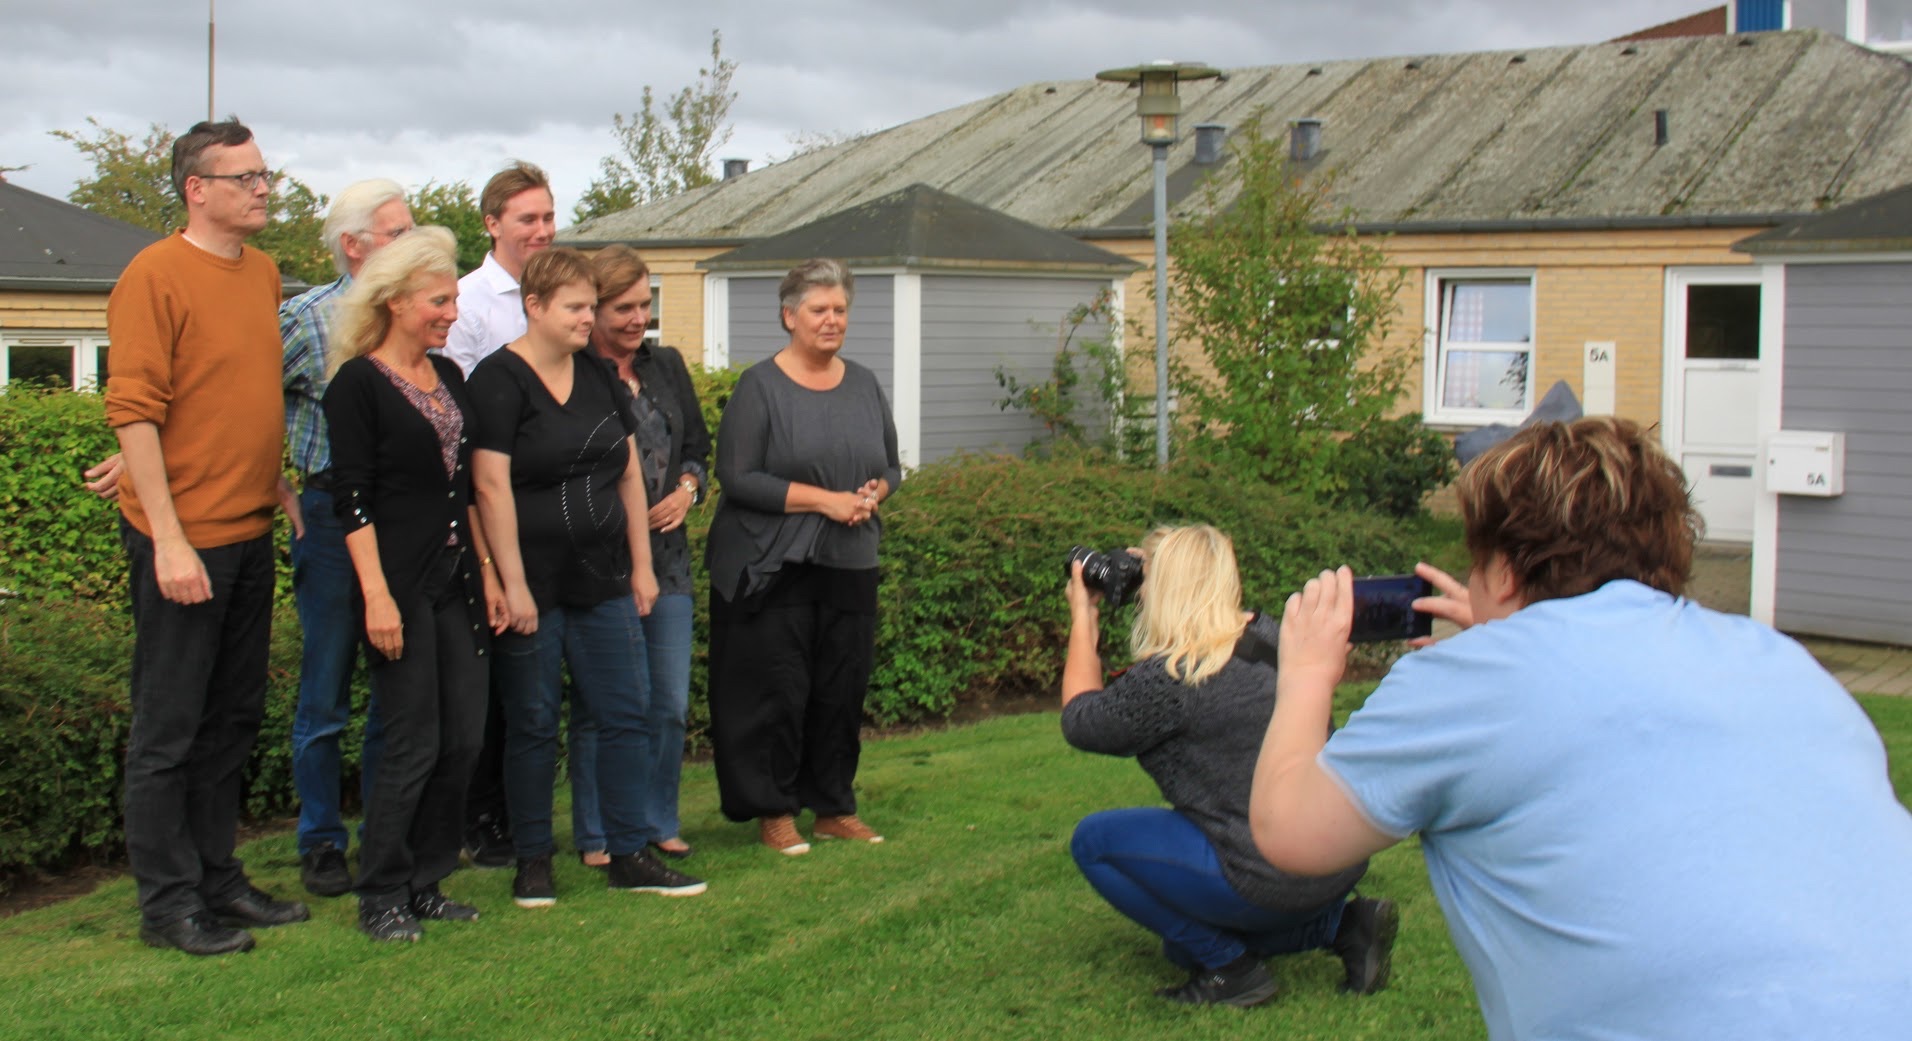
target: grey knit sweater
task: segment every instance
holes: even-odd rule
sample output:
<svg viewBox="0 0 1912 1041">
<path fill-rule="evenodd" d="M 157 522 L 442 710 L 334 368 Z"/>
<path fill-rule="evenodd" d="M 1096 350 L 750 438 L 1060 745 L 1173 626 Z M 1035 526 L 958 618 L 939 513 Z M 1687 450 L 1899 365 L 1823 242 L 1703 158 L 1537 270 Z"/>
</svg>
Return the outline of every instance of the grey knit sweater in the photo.
<svg viewBox="0 0 1912 1041">
<path fill-rule="evenodd" d="M 1197 825 L 1217 851 L 1225 879 L 1245 900 L 1271 910 L 1305 910 L 1342 898 L 1367 870 L 1365 862 L 1328 877 L 1293 876 L 1265 862 L 1254 846 L 1247 815 L 1253 772 L 1276 699 L 1274 667 L 1236 657 L 1200 685 L 1192 686 L 1170 677 L 1161 658 L 1141 661 L 1101 690 L 1081 694 L 1065 707 L 1062 718 L 1063 735 L 1072 746 L 1087 751 L 1134 758 L 1157 785 L 1166 802 Z M 1278 634 L 1275 621 L 1259 614 L 1249 626 L 1272 647 Z"/>
</svg>

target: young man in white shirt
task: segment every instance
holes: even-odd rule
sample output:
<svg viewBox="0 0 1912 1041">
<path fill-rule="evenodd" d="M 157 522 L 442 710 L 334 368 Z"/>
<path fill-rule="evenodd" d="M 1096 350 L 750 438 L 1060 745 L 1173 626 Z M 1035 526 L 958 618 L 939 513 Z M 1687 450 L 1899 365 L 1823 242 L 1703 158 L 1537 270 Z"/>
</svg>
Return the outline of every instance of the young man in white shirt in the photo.
<svg viewBox="0 0 1912 1041">
<path fill-rule="evenodd" d="M 555 236 L 554 198 L 544 172 L 537 166 L 518 160 L 489 179 L 481 194 L 480 205 L 487 232 L 494 241 L 481 266 L 459 280 L 458 319 L 451 331 L 443 354 L 458 364 L 467 378 L 481 359 L 524 334 L 527 326 L 518 284 L 530 256 L 551 246 Z"/>
</svg>

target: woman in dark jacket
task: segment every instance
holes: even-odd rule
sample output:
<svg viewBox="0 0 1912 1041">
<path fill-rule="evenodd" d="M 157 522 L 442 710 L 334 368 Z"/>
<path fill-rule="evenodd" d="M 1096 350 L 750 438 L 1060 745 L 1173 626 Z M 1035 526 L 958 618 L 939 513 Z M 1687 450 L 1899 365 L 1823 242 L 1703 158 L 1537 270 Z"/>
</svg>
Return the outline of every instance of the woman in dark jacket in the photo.
<svg viewBox="0 0 1912 1041">
<path fill-rule="evenodd" d="M 1247 650 L 1277 643 L 1272 621 L 1243 611 L 1232 542 L 1212 526 L 1157 529 L 1143 543 L 1144 576 L 1132 637 L 1135 665 L 1103 686 L 1096 594 L 1083 585 L 1081 562 L 1074 563 L 1067 591 L 1073 619 L 1062 683 L 1063 733 L 1071 745 L 1088 751 L 1136 758 L 1171 806 L 1100 811 L 1079 822 L 1071 852 L 1088 882 L 1119 911 L 1162 937 L 1165 957 L 1191 974 L 1184 984 L 1159 990 L 1158 995 L 1182 1003 L 1251 1006 L 1271 999 L 1279 988 L 1261 960 L 1271 955 L 1328 947 L 1342 958 L 1348 974 L 1343 988 L 1367 994 L 1384 986 L 1398 914 L 1390 902 L 1347 898 L 1366 863 L 1320 879 L 1289 875 L 1264 862 L 1255 847 L 1248 820 L 1249 797 L 1261 739 L 1275 706 L 1275 668 Z"/>
<path fill-rule="evenodd" d="M 649 505 L 647 524 L 659 595 L 642 621 L 650 685 L 650 772 L 644 786 L 645 830 L 653 851 L 680 860 L 692 852 L 681 836 L 678 807 L 690 679 L 693 604 L 689 548 L 685 523 L 691 509 L 704 500 L 710 440 L 688 368 L 677 349 L 646 343 L 653 302 L 648 266 L 632 248 L 614 244 L 591 257 L 599 294 L 590 346 L 630 390 L 631 417 L 636 431 L 637 459 Z M 597 791 L 595 728 L 574 711 L 570 754 L 575 842 L 586 864 L 607 864 Z"/>
<path fill-rule="evenodd" d="M 438 883 L 458 865 L 465 789 L 481 739 L 487 678 L 487 625 L 502 627 L 506 611 L 499 585 L 482 565 L 490 563 L 470 495 L 469 403 L 458 366 L 426 353 L 442 346 L 457 315 L 455 243 L 448 230 L 420 227 L 372 257 L 340 302 L 330 383 L 323 402 L 332 445 L 336 505 L 358 580 L 363 627 L 372 649 L 371 681 L 385 730 L 385 751 L 366 810 L 359 879 L 360 929 L 377 940 L 417 940 L 423 935 L 419 919 L 473 920 L 478 910 L 443 896 Z"/>
</svg>

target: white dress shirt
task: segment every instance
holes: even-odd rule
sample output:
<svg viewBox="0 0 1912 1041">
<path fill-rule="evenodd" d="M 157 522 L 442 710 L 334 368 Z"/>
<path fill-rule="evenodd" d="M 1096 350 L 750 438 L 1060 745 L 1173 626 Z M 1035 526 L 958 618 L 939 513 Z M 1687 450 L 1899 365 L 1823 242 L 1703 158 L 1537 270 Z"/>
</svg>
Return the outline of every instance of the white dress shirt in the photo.
<svg viewBox="0 0 1912 1041">
<path fill-rule="evenodd" d="M 492 253 L 488 251 L 481 266 L 459 280 L 458 319 L 451 329 L 442 355 L 457 363 L 467 378 L 479 361 L 504 345 L 524 335 L 527 327 L 518 281 L 503 269 Z"/>
</svg>

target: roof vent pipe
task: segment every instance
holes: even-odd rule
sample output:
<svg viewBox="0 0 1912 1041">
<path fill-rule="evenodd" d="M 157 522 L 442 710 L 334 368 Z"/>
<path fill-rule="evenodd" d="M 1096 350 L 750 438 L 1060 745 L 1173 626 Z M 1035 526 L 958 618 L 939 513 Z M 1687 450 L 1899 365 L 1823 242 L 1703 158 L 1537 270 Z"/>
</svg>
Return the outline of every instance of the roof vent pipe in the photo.
<svg viewBox="0 0 1912 1041">
<path fill-rule="evenodd" d="M 1669 140 L 1669 113 L 1667 109 L 1657 109 L 1654 113 L 1655 137 L 1655 147 L 1665 146 Z"/>
<path fill-rule="evenodd" d="M 1290 121 L 1290 147 L 1289 154 L 1291 161 L 1304 162 L 1315 159 L 1321 150 L 1323 119 L 1309 117 Z"/>
<path fill-rule="evenodd" d="M 1194 162 L 1198 165 L 1212 165 L 1221 161 L 1227 134 L 1227 126 L 1216 123 L 1202 123 L 1195 126 L 1195 149 Z"/>
<path fill-rule="evenodd" d="M 741 158 L 730 158 L 723 160 L 723 180 L 729 180 L 743 175 L 748 172 L 750 160 Z"/>
</svg>

